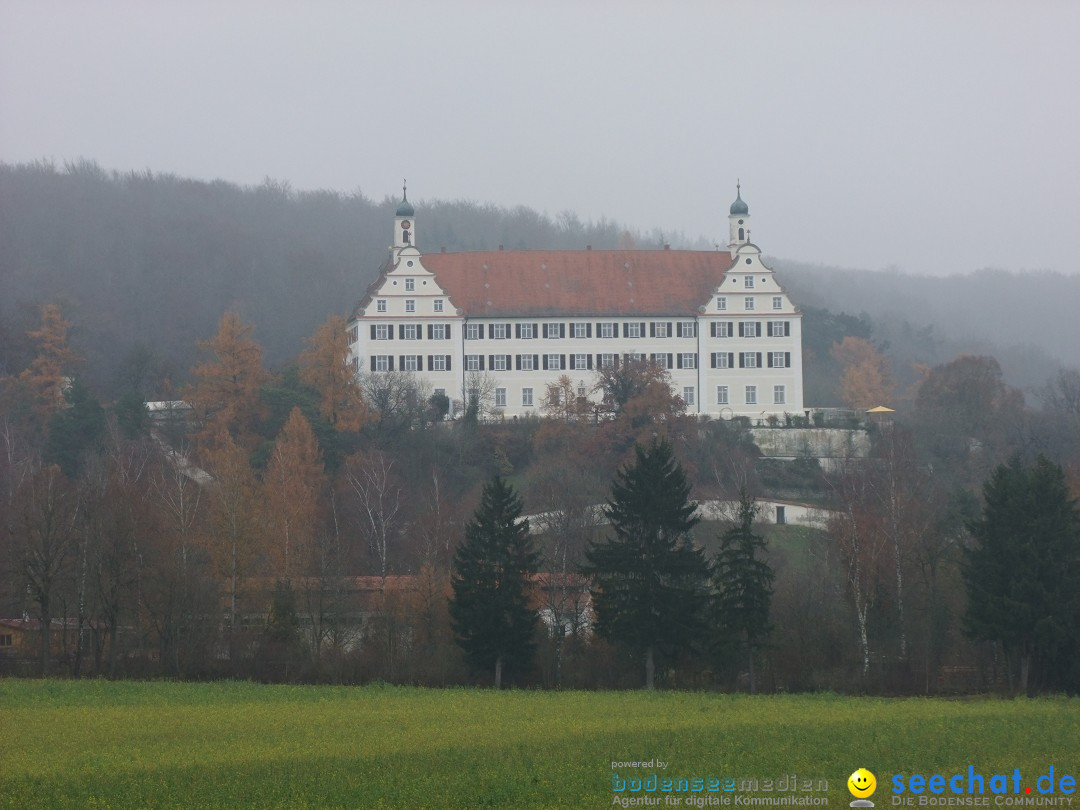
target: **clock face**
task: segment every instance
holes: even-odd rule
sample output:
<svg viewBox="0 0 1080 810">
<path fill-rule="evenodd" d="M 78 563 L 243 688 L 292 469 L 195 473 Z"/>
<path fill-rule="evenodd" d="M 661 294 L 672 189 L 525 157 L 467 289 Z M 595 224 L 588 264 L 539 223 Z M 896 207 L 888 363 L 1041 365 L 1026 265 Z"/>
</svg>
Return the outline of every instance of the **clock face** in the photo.
<svg viewBox="0 0 1080 810">
<path fill-rule="evenodd" d="M 408 230 L 411 226 L 411 224 L 409 220 L 406 220 L 402 221 L 401 226 L 403 230 Z"/>
</svg>

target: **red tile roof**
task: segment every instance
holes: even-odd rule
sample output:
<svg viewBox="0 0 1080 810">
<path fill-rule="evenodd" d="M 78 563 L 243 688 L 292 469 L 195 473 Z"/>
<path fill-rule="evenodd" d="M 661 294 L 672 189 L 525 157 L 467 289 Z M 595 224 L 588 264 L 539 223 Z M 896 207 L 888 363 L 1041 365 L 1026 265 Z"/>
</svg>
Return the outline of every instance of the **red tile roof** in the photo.
<svg viewBox="0 0 1080 810">
<path fill-rule="evenodd" d="M 586 316 L 697 315 L 723 281 L 733 262 L 729 252 L 660 250 L 650 251 L 587 250 L 583 251 L 512 251 L 423 254 L 422 263 L 435 277 L 454 305 L 470 317 L 568 315 Z"/>
</svg>

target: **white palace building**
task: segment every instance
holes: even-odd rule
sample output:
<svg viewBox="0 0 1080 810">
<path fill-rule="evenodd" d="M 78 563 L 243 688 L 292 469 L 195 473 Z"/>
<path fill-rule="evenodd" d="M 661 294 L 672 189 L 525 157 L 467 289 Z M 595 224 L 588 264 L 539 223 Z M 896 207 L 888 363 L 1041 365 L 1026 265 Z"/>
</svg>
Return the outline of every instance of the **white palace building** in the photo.
<svg viewBox="0 0 1080 810">
<path fill-rule="evenodd" d="M 566 374 L 579 394 L 599 399 L 593 390 L 598 370 L 635 360 L 647 360 L 668 368 L 674 392 L 685 401 L 688 413 L 718 417 L 745 416 L 755 419 L 803 413 L 801 314 L 761 258 L 761 250 L 750 241 L 750 215 L 740 191 L 730 209 L 727 251 L 640 250 L 508 251 L 423 254 L 418 247 L 416 213 L 405 194 L 396 212 L 390 257 L 349 320 L 350 361 L 358 372 L 414 374 L 452 401 L 456 412 L 481 379 L 496 411 L 508 417 L 540 415 L 547 386 Z"/>
</svg>

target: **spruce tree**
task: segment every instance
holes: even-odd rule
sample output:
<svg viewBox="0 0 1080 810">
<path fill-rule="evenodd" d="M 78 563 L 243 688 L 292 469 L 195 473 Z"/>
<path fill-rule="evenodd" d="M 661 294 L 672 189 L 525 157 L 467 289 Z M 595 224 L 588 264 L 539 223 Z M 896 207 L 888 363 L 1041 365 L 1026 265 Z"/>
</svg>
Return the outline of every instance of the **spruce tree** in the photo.
<svg viewBox="0 0 1080 810">
<path fill-rule="evenodd" d="M 1019 662 L 1020 693 L 1034 691 L 1035 686 L 1073 691 L 1080 688 L 1080 541 L 1080 513 L 1068 489 L 1062 469 L 1041 455 L 1031 467 L 1024 467 L 1018 458 L 996 468 L 984 486 L 984 510 L 981 517 L 967 524 L 976 542 L 966 553 L 963 573 L 968 593 L 968 605 L 964 620 L 965 632 L 974 639 L 1001 642 L 1010 658 Z"/>
<path fill-rule="evenodd" d="M 536 610 L 530 605 L 530 578 L 537 570 L 539 558 L 533 547 L 528 520 L 519 520 L 523 504 L 512 487 L 498 475 L 484 487 L 480 506 L 465 529 L 465 539 L 455 553 L 452 581 L 453 593 L 450 609 L 456 640 L 463 650 L 470 667 L 477 671 L 494 670 L 495 687 L 500 689 L 504 670 L 511 676 L 528 671 L 531 666 L 535 649 Z"/>
<path fill-rule="evenodd" d="M 713 579 L 715 591 L 714 606 L 718 645 L 721 652 L 741 651 L 745 653 L 748 665 L 750 693 L 756 693 L 754 661 L 755 652 L 764 644 L 771 630 L 769 615 L 772 593 L 773 572 L 767 561 L 761 558 L 765 552 L 765 540 L 753 531 L 753 522 L 757 513 L 757 507 L 745 489 L 740 494 L 737 523 L 720 537 L 720 547 L 713 564 Z"/>
<path fill-rule="evenodd" d="M 586 552 L 587 563 L 582 570 L 595 582 L 592 597 L 599 635 L 628 646 L 644 655 L 646 688 L 654 688 L 656 655 L 672 656 L 697 645 L 703 634 L 708 572 L 702 551 L 693 547 L 689 533 L 697 523 L 696 504 L 689 499 L 690 486 L 668 443 L 653 442 L 648 449 L 637 445 L 635 463 L 619 471 L 605 510 L 615 536 L 593 544 Z"/>
</svg>

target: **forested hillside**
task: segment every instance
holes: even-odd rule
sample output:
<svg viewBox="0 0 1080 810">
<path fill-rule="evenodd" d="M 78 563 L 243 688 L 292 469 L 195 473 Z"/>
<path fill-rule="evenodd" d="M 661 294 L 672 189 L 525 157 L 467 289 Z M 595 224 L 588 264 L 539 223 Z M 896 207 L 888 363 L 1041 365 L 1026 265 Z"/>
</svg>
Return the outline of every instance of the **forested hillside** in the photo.
<svg viewBox="0 0 1080 810">
<path fill-rule="evenodd" d="M 538 399 L 544 419 L 503 419 L 484 379 L 462 419 L 444 420 L 448 403 L 409 373 L 352 373 L 343 315 L 379 265 L 394 202 L 331 194 L 294 194 L 270 183 L 256 190 L 148 176 L 115 176 L 85 164 L 60 172 L 43 165 L 1 171 L 4 319 L 0 347 L 0 558 L 0 673 L 255 678 L 448 684 L 501 678 L 528 685 L 595 687 L 647 684 L 779 690 L 829 689 L 919 692 L 989 689 L 1014 692 L 1080 688 L 1079 621 L 1080 371 L 1061 371 L 1033 398 L 1008 383 L 993 355 L 941 356 L 957 345 L 914 319 L 845 314 L 807 284 L 804 345 L 808 404 L 898 405 L 895 419 L 872 423 L 841 415 L 865 437 L 870 457 L 835 459 L 824 468 L 808 449 L 788 463 L 760 456 L 748 419 L 703 421 L 672 391 L 668 371 L 645 362 L 594 373 L 595 401 L 577 394 L 569 377 L 553 380 Z M 556 223 L 530 212 L 431 203 L 422 234 L 438 247 L 625 245 L 635 237 L 613 225 L 583 226 L 567 214 Z M 488 617 L 511 615 L 492 604 L 490 564 L 511 553 L 518 559 L 506 602 L 520 618 L 494 655 Z M 755 497 L 823 507 L 817 527 L 770 524 L 755 509 Z M 737 516 L 695 511 L 693 501 L 740 501 Z M 191 406 L 150 415 L 143 400 L 182 397 Z M 805 415 L 789 414 L 774 431 L 802 441 Z M 652 531 L 646 552 L 632 546 Z M 533 535 L 518 528 L 527 513 Z"/>
<path fill-rule="evenodd" d="M 329 314 L 347 315 L 385 259 L 395 198 L 372 199 L 361 192 L 292 191 L 287 183 L 270 181 L 254 188 L 147 173 L 117 174 L 86 161 L 58 167 L 49 163 L 0 166 L 0 371 L 25 368 L 32 351 L 25 333 L 37 326 L 42 303 L 58 303 L 73 326 L 72 345 L 85 360 L 80 374 L 102 396 L 110 399 L 133 364 L 152 369 L 152 396 L 167 396 L 185 380 L 198 357 L 195 342 L 211 337 L 223 312 L 231 309 L 253 324 L 270 369 L 294 362 L 303 342 Z M 1029 391 L 1042 386 L 1062 365 L 1073 366 L 1071 351 L 1080 341 L 1080 322 L 1067 311 L 1080 297 L 1080 276 L 1022 275 L 986 271 L 941 279 L 886 273 L 844 271 L 777 259 L 773 264 L 806 314 L 807 405 L 840 405 L 839 367 L 830 357 L 831 346 L 848 335 L 866 338 L 890 355 L 900 400 L 919 378 L 918 364 L 931 367 L 963 352 L 998 356 L 1008 382 Z M 663 240 L 690 247 L 682 235 L 631 232 L 614 222 L 584 223 L 568 211 L 553 218 L 524 207 L 508 209 L 461 201 L 421 201 L 420 241 L 424 250 L 551 249 L 654 247 Z"/>
<path fill-rule="evenodd" d="M 302 339 L 331 313 L 346 315 L 385 260 L 395 200 L 374 201 L 362 193 L 292 192 L 286 184 L 269 181 L 254 189 L 221 182 L 206 183 L 166 175 L 109 173 L 91 162 L 58 167 L 47 164 L 0 166 L 0 314 L 4 347 L 0 360 L 6 368 L 22 367 L 27 349 L 22 335 L 36 323 L 40 303 L 58 303 L 74 325 L 73 345 L 87 360 L 83 375 L 100 391 L 110 390 L 130 353 L 139 345 L 149 350 L 175 381 L 184 380 L 195 359 L 195 341 L 211 336 L 224 310 L 234 310 L 253 323 L 271 368 L 292 361 L 302 348 Z M 509 210 L 467 202 L 423 202 L 422 240 L 427 249 L 467 250 L 497 247 L 615 247 L 623 233 L 614 223 L 584 224 L 568 213 L 556 221 L 525 208 Z"/>
<path fill-rule="evenodd" d="M 1079 363 L 1075 348 L 1080 342 L 1080 322 L 1072 312 L 1080 297 L 1080 274 L 1066 275 L 1042 271 L 1018 273 L 987 269 L 971 272 L 959 267 L 955 275 L 936 277 L 887 271 L 877 272 L 846 270 L 805 264 L 788 260 L 777 260 L 773 263 L 795 300 L 805 307 L 864 314 L 873 322 L 875 341 L 888 348 L 903 376 L 913 362 L 930 365 L 946 362 L 961 353 L 993 355 L 998 359 L 1008 382 L 1027 391 L 1041 387 L 1061 366 L 1076 368 Z"/>
</svg>

